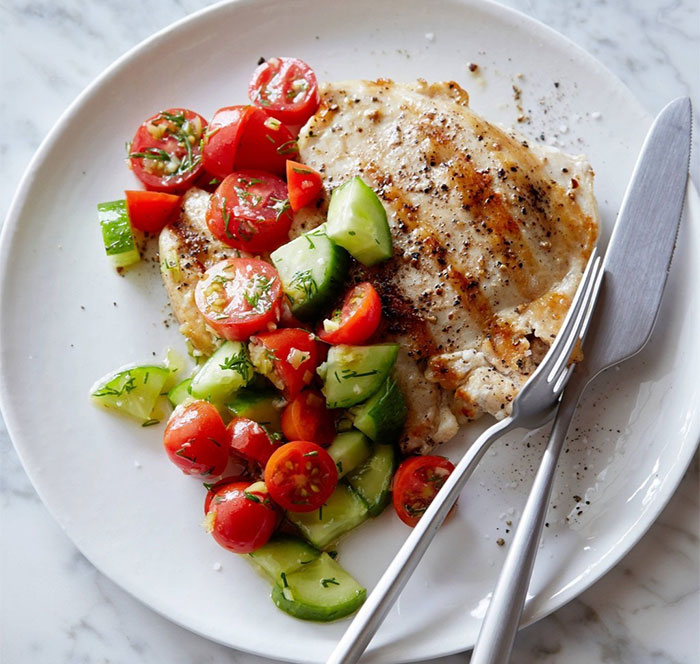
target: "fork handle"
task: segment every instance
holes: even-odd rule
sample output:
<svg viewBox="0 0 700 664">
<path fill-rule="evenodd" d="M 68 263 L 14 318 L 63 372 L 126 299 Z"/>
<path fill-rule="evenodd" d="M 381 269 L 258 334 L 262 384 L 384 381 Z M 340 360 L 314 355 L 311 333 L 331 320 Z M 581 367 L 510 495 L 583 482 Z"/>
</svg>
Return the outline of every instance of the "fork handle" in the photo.
<svg viewBox="0 0 700 664">
<path fill-rule="evenodd" d="M 491 444 L 510 429 L 515 428 L 512 417 L 507 417 L 486 430 L 472 445 L 458 464 L 408 537 L 395 557 L 351 623 L 325 664 L 353 664 L 358 661 L 424 554 L 444 520 L 460 494 L 466 482 Z"/>
<path fill-rule="evenodd" d="M 550 497 L 558 459 L 580 396 L 588 381 L 585 374 L 579 375 L 574 370 L 572 378 L 563 395 L 550 436 L 549 441 L 496 586 L 470 660 L 470 664 L 508 664 L 528 590 Z"/>
</svg>

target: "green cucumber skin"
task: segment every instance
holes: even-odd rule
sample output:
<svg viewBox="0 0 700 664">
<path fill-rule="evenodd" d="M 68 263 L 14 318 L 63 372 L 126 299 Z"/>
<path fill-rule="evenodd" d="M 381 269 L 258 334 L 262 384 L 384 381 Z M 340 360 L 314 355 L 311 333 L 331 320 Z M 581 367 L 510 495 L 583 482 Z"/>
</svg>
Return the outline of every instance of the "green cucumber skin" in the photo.
<svg viewBox="0 0 700 664">
<path fill-rule="evenodd" d="M 284 405 L 284 401 L 279 392 L 272 390 L 254 390 L 247 388 L 242 388 L 225 405 L 229 412 L 235 417 L 243 417 L 254 420 L 272 432 L 281 434 L 281 416 Z"/>
<path fill-rule="evenodd" d="M 315 229 L 291 241 L 274 251 L 270 257 L 282 280 L 284 291 L 290 302 L 292 313 L 301 320 L 308 320 L 314 318 L 326 303 L 341 290 L 346 279 L 350 261 L 347 251 L 330 240 L 323 229 Z M 299 276 L 307 274 L 308 291 L 293 287 L 295 283 L 299 283 Z"/>
<path fill-rule="evenodd" d="M 284 596 L 282 587 L 277 584 L 274 584 L 271 597 L 276 606 L 286 613 L 298 619 L 317 622 L 329 622 L 343 618 L 355 612 L 365 602 L 367 592 L 364 588 L 352 599 L 354 600 L 332 610 L 324 607 L 305 606 L 299 602 L 287 600 Z"/>
<path fill-rule="evenodd" d="M 346 480 L 367 506 L 369 516 L 374 517 L 378 516 L 389 503 L 393 474 L 397 464 L 397 455 L 393 445 L 376 445 L 374 452 L 361 466 L 347 476 Z"/>
<path fill-rule="evenodd" d="M 339 619 L 351 614 L 360 607 L 366 598 L 366 590 L 334 560 L 324 552 L 319 558 L 283 579 L 282 584 L 274 584 L 272 592 L 272 599 L 276 606 L 290 615 L 300 619 L 321 622 L 327 622 Z M 285 595 L 285 587 L 292 597 Z"/>
<path fill-rule="evenodd" d="M 126 267 L 139 261 L 140 255 L 137 249 L 127 210 L 126 201 L 122 199 L 98 204 L 98 218 L 100 223 L 105 251 L 116 267 Z"/>
<path fill-rule="evenodd" d="M 219 403 L 224 401 L 240 388 L 246 386 L 253 376 L 254 368 L 249 358 L 246 344 L 236 341 L 225 341 L 202 366 L 193 378 L 190 388 L 193 397 Z M 233 358 L 241 358 L 240 368 L 234 369 L 225 369 L 221 366 Z"/>
<path fill-rule="evenodd" d="M 311 512 L 301 513 L 287 511 L 286 516 L 299 530 L 306 540 L 316 547 L 322 550 L 327 549 L 342 536 L 366 520 L 367 516 L 367 506 L 358 494 L 349 486 L 343 483 L 339 483 L 333 493 L 321 509 Z"/>
<path fill-rule="evenodd" d="M 385 209 L 375 192 L 358 176 L 338 187 L 332 194 L 327 215 L 327 233 L 332 240 L 349 251 L 354 258 L 364 265 L 371 266 L 393 257 L 393 248 L 390 230 Z"/>
<path fill-rule="evenodd" d="M 372 446 L 369 439 L 360 431 L 355 430 L 339 433 L 326 450 L 336 464 L 338 472 L 338 478 L 340 479 L 353 470 L 369 457 L 372 451 Z"/>
<path fill-rule="evenodd" d="M 327 361 L 319 368 L 318 372 L 324 380 L 323 392 L 326 398 L 328 408 L 348 408 L 369 399 L 381 386 L 390 373 L 398 355 L 398 344 L 379 344 L 370 346 L 353 346 L 341 345 L 330 347 Z"/>
<path fill-rule="evenodd" d="M 301 539 L 289 536 L 277 535 L 257 550 L 247 554 L 249 561 L 267 577 L 273 584 L 282 582 L 282 573 L 288 575 L 300 569 L 305 565 L 316 559 L 321 555 L 320 551 Z"/>
<path fill-rule="evenodd" d="M 393 378 L 389 377 L 374 395 L 365 402 L 355 407 L 352 412 L 354 426 L 375 442 L 385 444 L 392 444 L 397 442 L 402 432 L 406 419 L 408 409 L 402 392 Z"/>
</svg>

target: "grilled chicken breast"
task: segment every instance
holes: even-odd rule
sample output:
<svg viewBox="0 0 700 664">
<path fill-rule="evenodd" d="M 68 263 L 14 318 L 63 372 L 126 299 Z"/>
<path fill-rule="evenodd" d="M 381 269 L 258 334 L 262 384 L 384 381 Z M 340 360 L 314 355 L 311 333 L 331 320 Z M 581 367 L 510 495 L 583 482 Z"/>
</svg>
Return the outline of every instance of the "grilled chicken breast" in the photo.
<svg viewBox="0 0 700 664">
<path fill-rule="evenodd" d="M 323 173 L 326 192 L 317 210 L 304 210 L 296 216 L 293 232 L 297 234 L 322 223 L 330 190 L 357 174 L 377 192 L 387 211 L 394 244 L 394 258 L 374 268 L 356 267 L 353 279 L 372 281 L 383 300 L 384 323 L 378 337 L 400 342 L 402 350 L 395 372 L 409 404 L 409 418 L 402 442 L 402 450 L 424 452 L 455 435 L 460 421 L 475 419 L 485 412 L 500 418 L 510 412 L 511 402 L 547 350 L 569 306 L 598 233 L 598 216 L 593 190 L 593 172 L 584 159 L 533 146 L 482 119 L 469 109 L 467 93 L 454 83 L 398 84 L 388 80 L 325 84 L 319 109 L 304 127 L 299 138 L 301 161 Z"/>
<path fill-rule="evenodd" d="M 535 146 L 483 120 L 469 109 L 467 93 L 454 83 L 399 84 L 386 80 L 324 84 L 320 108 L 300 132 L 300 160 L 324 174 L 325 191 L 317 208 L 306 208 L 295 214 L 293 237 L 323 223 L 331 190 L 357 174 L 375 190 L 386 208 L 394 245 L 394 257 L 370 269 L 355 263 L 350 280 L 372 282 L 382 298 L 383 320 L 375 340 L 395 340 L 402 346 L 394 372 L 410 407 L 401 445 L 404 452 L 426 452 L 455 435 L 460 423 L 489 413 L 499 419 L 509 413 L 513 399 L 548 349 L 569 306 L 599 231 L 591 168 L 582 157 L 571 157 L 553 149 Z M 184 196 L 182 218 L 162 231 L 159 242 L 164 282 L 181 329 L 197 349 L 207 354 L 213 352 L 218 340 L 195 307 L 194 289 L 203 272 L 217 261 L 240 254 L 211 236 L 204 217 L 210 194 L 194 188 Z"/>
</svg>

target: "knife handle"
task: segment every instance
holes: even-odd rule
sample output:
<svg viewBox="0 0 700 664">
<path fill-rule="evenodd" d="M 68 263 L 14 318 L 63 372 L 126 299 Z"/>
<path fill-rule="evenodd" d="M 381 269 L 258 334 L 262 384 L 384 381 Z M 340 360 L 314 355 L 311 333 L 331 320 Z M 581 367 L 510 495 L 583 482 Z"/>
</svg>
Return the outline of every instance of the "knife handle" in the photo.
<svg viewBox="0 0 700 664">
<path fill-rule="evenodd" d="M 558 459 L 580 396 L 588 381 L 584 375 L 578 376 L 574 370 L 572 378 L 563 395 L 550 435 L 549 441 L 511 545 L 494 591 L 470 660 L 470 664 L 505 664 L 509 661 L 527 593 L 550 497 Z"/>
</svg>

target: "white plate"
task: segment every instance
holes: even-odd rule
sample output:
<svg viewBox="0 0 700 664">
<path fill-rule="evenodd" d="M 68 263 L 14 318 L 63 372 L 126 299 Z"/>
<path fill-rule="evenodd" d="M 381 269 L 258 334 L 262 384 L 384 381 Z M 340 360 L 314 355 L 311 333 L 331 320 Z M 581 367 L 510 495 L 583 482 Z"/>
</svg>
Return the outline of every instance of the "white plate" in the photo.
<svg viewBox="0 0 700 664">
<path fill-rule="evenodd" d="M 201 530 L 203 489 L 199 483 L 179 475 L 161 452 L 159 428 L 143 429 L 92 407 L 85 396 L 95 378 L 124 363 L 159 358 L 167 344 L 183 345 L 175 328 L 162 325 L 169 315 L 156 264 L 144 264 L 124 277 L 116 276 L 103 255 L 94 206 L 137 184 L 124 165 L 124 142 L 143 118 L 167 106 L 187 105 L 209 117 L 219 106 L 244 102 L 247 79 L 260 55 L 293 54 L 311 63 L 321 79 L 388 76 L 397 79 L 456 79 L 471 92 L 473 107 L 490 119 L 512 125 L 519 114 L 512 85 L 522 89 L 522 111 L 532 119 L 520 131 L 556 141 L 566 150 L 587 153 L 597 173 L 596 185 L 606 240 L 649 120 L 628 91 L 593 59 L 555 33 L 508 9 L 474 0 L 319 2 L 315 0 L 260 1 L 216 5 L 156 35 L 115 63 L 70 107 L 38 152 L 24 178 L 4 228 L 0 252 L 1 392 L 6 423 L 27 471 L 44 502 L 81 551 L 105 574 L 158 612 L 196 632 L 239 649 L 295 661 L 323 661 L 347 623 L 324 625 L 295 621 L 272 606 L 267 585 L 243 560 L 222 550 Z M 563 461 L 524 619 L 532 622 L 562 605 L 603 575 L 640 538 L 670 497 L 693 454 L 700 426 L 700 392 L 697 388 L 699 305 L 690 285 L 700 283 L 699 205 L 694 194 L 688 207 L 659 323 L 647 351 L 601 379 L 585 400 Z M 542 449 L 542 436 L 530 435 L 526 444 L 515 436 L 498 444 L 468 484 L 455 517 L 447 523 L 373 643 L 368 661 L 396 663 L 456 652 L 472 646 L 493 585 Z M 343 564 L 370 589 L 408 532 L 389 512 L 349 536 L 340 546 Z M 473 426 L 445 451 L 456 457 L 476 434 Z M 480 66 L 476 75 L 466 69 L 471 60 Z"/>
</svg>

